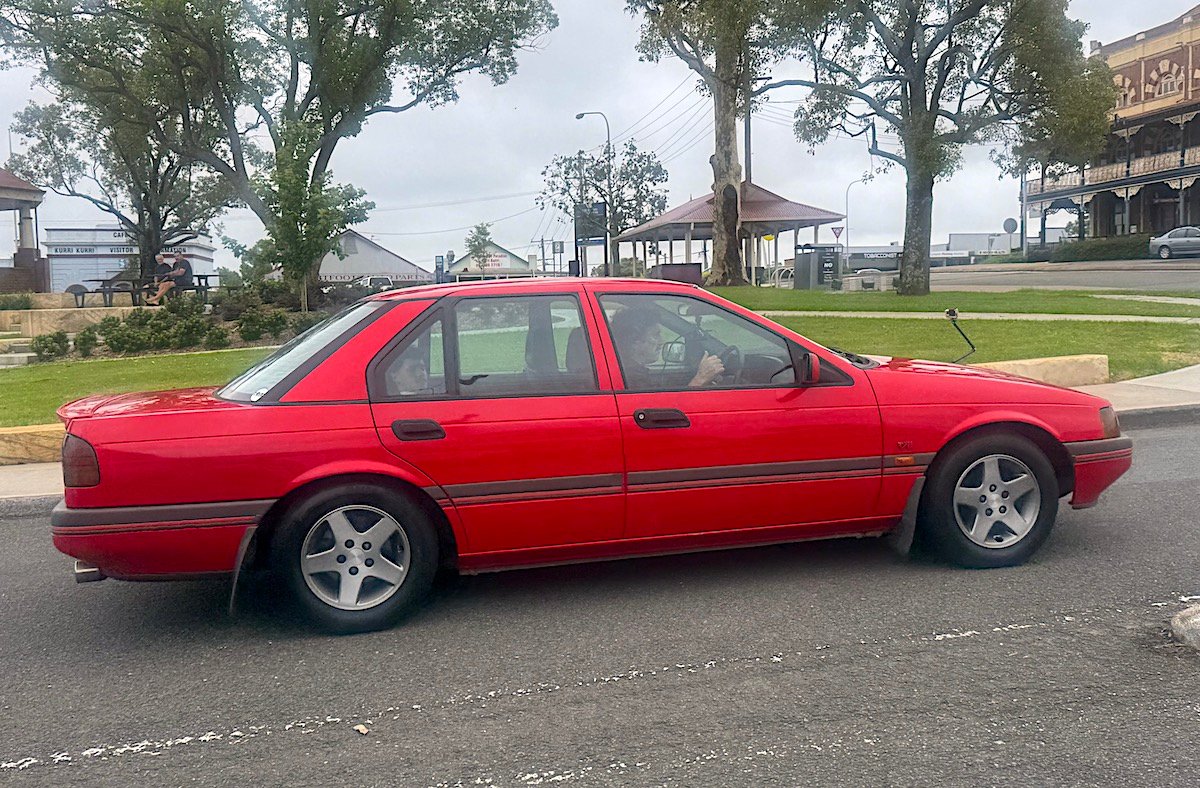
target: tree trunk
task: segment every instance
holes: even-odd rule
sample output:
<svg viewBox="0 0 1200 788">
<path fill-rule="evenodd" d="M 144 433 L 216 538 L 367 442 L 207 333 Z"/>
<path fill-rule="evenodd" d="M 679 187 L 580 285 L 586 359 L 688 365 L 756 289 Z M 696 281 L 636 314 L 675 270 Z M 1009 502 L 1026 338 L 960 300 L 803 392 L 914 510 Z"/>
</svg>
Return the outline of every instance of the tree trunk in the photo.
<svg viewBox="0 0 1200 788">
<path fill-rule="evenodd" d="M 709 85 L 713 94 L 715 121 L 715 153 L 710 160 L 714 175 L 713 254 L 710 285 L 746 285 L 739 245 L 739 209 L 742 172 L 738 157 L 737 130 L 738 85 L 732 77 L 733 68 L 726 69 L 719 61 L 717 67 L 717 83 Z"/>
<path fill-rule="evenodd" d="M 907 181 L 905 237 L 900 267 L 900 278 L 898 293 L 902 295 L 927 295 L 930 291 L 930 276 L 929 265 L 930 255 L 934 174 L 922 171 L 918 156 L 910 160 Z"/>
</svg>

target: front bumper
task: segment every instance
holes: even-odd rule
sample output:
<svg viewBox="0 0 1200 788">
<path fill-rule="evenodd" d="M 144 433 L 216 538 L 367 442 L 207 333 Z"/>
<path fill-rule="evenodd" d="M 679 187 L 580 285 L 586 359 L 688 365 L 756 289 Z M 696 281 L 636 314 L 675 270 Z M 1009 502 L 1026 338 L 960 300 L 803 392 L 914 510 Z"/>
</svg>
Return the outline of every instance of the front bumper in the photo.
<svg viewBox="0 0 1200 788">
<path fill-rule="evenodd" d="M 247 501 L 230 503 L 88 509 L 69 509 L 63 500 L 54 508 L 51 518 L 53 544 L 58 550 L 100 570 L 104 576 L 132 580 L 172 579 L 234 572 L 244 537 L 270 505 L 272 501 Z"/>
<path fill-rule="evenodd" d="M 1131 467 L 1133 452 L 1132 438 L 1122 436 L 1116 438 L 1068 443 L 1064 444 L 1071 456 L 1074 467 L 1075 487 L 1070 503 L 1073 508 L 1080 509 L 1094 506 L 1101 494 L 1105 490 Z"/>
</svg>

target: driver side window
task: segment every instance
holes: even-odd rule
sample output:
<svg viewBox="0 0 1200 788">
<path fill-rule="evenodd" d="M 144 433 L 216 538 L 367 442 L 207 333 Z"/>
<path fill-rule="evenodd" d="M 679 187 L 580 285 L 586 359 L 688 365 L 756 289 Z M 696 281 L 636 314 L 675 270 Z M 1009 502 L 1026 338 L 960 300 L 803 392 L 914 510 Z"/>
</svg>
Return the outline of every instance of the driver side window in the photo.
<svg viewBox="0 0 1200 788">
<path fill-rule="evenodd" d="M 599 297 L 616 351 L 627 391 L 680 390 L 700 387 L 721 388 L 777 387 L 795 385 L 796 376 L 787 342 L 775 334 L 740 316 L 702 299 L 686 296 L 643 294 L 610 294 Z"/>
</svg>

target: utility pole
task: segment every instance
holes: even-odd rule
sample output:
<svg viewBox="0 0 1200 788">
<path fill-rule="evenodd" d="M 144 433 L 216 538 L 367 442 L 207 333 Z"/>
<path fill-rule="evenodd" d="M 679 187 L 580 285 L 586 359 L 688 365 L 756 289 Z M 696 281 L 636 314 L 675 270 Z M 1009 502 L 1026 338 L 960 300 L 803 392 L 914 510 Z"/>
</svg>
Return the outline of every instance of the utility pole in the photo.
<svg viewBox="0 0 1200 788">
<path fill-rule="evenodd" d="M 544 273 L 547 269 L 546 265 L 545 244 L 545 239 L 544 237 L 540 239 L 540 254 L 541 266 Z"/>
<path fill-rule="evenodd" d="M 612 172 L 614 153 L 612 148 L 611 131 L 610 125 L 606 115 L 602 112 L 595 111 L 577 113 L 575 117 L 579 120 L 589 115 L 598 115 L 604 120 L 606 131 L 606 145 L 605 149 L 607 193 L 604 200 L 605 210 L 605 249 L 603 271 L 606 277 L 611 275 L 612 269 L 616 268 L 618 261 L 615 257 L 611 237 L 612 217 L 613 187 Z"/>
</svg>

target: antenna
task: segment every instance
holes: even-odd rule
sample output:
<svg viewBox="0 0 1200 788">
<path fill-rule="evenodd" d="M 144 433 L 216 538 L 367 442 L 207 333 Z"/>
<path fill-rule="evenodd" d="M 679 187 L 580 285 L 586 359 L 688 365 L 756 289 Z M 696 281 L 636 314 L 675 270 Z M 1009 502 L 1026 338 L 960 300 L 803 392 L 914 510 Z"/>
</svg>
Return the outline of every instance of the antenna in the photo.
<svg viewBox="0 0 1200 788">
<path fill-rule="evenodd" d="M 970 351 L 951 362 L 957 364 L 976 352 L 976 347 L 958 324 L 958 320 L 959 314 L 957 308 L 950 308 L 945 311 L 945 315 L 970 348 Z"/>
</svg>

